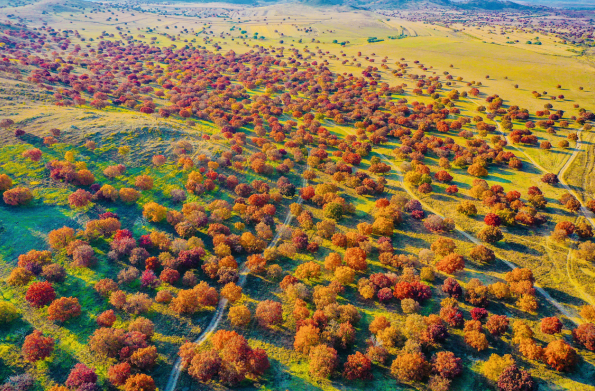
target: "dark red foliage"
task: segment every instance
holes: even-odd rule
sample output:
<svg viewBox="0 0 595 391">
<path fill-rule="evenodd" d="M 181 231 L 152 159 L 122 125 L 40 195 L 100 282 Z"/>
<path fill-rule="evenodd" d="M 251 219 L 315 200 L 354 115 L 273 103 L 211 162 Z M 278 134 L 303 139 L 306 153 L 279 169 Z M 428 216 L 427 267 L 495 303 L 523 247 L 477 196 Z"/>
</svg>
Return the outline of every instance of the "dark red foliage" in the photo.
<svg viewBox="0 0 595 391">
<path fill-rule="evenodd" d="M 95 384 L 97 381 L 97 375 L 94 370 L 81 363 L 77 363 L 71 371 L 65 383 L 67 387 L 75 388 L 80 386 L 84 384 L 90 383 Z"/>
<path fill-rule="evenodd" d="M 481 320 L 487 317 L 488 315 L 488 313 L 486 309 L 484 308 L 473 308 L 470 313 L 471 313 L 472 318 L 475 320 Z"/>
<path fill-rule="evenodd" d="M 35 282 L 29 286 L 25 298 L 33 307 L 39 308 L 44 306 L 52 302 L 56 298 L 56 294 L 52 286 L 49 282 Z"/>
<path fill-rule="evenodd" d="M 457 299 L 462 295 L 463 291 L 459 283 L 453 278 L 448 277 L 444 282 L 442 286 L 442 291 L 447 294 L 451 297 Z"/>
</svg>

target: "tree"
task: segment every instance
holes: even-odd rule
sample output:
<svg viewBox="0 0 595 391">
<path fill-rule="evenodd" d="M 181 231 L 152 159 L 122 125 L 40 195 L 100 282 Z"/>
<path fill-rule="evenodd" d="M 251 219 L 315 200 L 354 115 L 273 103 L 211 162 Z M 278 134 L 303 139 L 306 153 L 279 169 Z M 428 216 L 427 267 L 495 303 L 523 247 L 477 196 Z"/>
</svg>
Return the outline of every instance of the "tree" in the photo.
<svg viewBox="0 0 595 391">
<path fill-rule="evenodd" d="M 131 188 L 121 188 L 119 191 L 119 195 L 121 200 L 126 203 L 131 203 L 135 202 L 139 199 L 141 194 L 136 190 Z"/>
<path fill-rule="evenodd" d="M 474 348 L 478 351 L 485 350 L 488 346 L 488 342 L 485 334 L 479 331 L 473 331 L 465 332 L 464 336 L 465 342 L 470 346 Z"/>
<path fill-rule="evenodd" d="M 273 325 L 277 325 L 281 324 L 283 320 L 282 315 L 282 308 L 281 303 L 270 300 L 266 300 L 259 303 L 256 309 L 255 316 L 261 326 L 266 327 Z"/>
<path fill-rule="evenodd" d="M 366 252 L 362 249 L 358 247 L 350 247 L 345 251 L 344 260 L 347 266 L 356 271 L 362 271 L 367 269 Z"/>
<path fill-rule="evenodd" d="M 520 369 L 515 365 L 511 365 L 503 370 L 498 379 L 497 385 L 500 391 L 533 391 L 537 389 L 537 385 L 534 381 L 532 377 L 527 371 Z"/>
<path fill-rule="evenodd" d="M 494 243 L 499 241 L 503 239 L 503 235 L 500 229 L 494 226 L 487 226 L 482 229 L 477 235 L 478 239 L 479 239 L 488 243 Z"/>
<path fill-rule="evenodd" d="M 33 273 L 26 269 L 22 267 L 17 267 L 12 270 L 7 280 L 8 284 L 12 286 L 23 286 L 29 283 L 34 277 Z"/>
<path fill-rule="evenodd" d="M 221 296 L 233 303 L 241 299 L 242 295 L 242 287 L 235 284 L 236 283 L 230 282 L 225 285 L 221 290 Z"/>
<path fill-rule="evenodd" d="M 69 205 L 73 208 L 80 208 L 86 206 L 90 202 L 92 198 L 92 194 L 87 191 L 83 189 L 77 189 L 76 191 L 69 195 L 68 199 Z"/>
<path fill-rule="evenodd" d="M 113 385 L 117 386 L 121 386 L 125 384 L 127 379 L 131 376 L 131 368 L 129 363 L 125 362 L 110 366 L 108 370 L 108 376 L 109 380 Z"/>
<path fill-rule="evenodd" d="M 102 313 L 98 316 L 96 320 L 97 324 L 101 327 L 110 327 L 114 324 L 117 319 L 115 315 L 113 310 L 107 310 Z"/>
<path fill-rule="evenodd" d="M 371 370 L 371 360 L 363 354 L 358 351 L 354 354 L 348 356 L 347 361 L 344 365 L 343 377 L 348 380 L 355 380 L 359 379 L 364 380 L 370 380 L 373 378 Z"/>
<path fill-rule="evenodd" d="M 210 350 L 197 353 L 191 360 L 191 363 L 188 371 L 191 376 L 203 382 L 211 380 L 219 371 L 222 365 L 222 360 L 215 350 Z"/>
<path fill-rule="evenodd" d="M 475 163 L 470 166 L 469 166 L 467 171 L 469 175 L 471 175 L 477 177 L 484 177 L 488 175 L 488 172 L 486 168 L 479 164 Z"/>
<path fill-rule="evenodd" d="M 153 378 L 145 374 L 137 374 L 129 377 L 126 381 L 124 388 L 125 391 L 154 391 L 157 389 Z"/>
<path fill-rule="evenodd" d="M 232 325 L 236 327 L 242 327 L 247 326 L 251 319 L 251 313 L 247 306 L 242 305 L 238 305 L 230 308 L 228 315 L 228 317 Z"/>
<path fill-rule="evenodd" d="M 510 354 L 508 354 L 501 356 L 497 354 L 492 354 L 489 358 L 481 367 L 481 373 L 488 379 L 494 382 L 496 382 L 504 370 L 509 367 L 515 364 L 514 360 Z"/>
<path fill-rule="evenodd" d="M 338 358 L 336 350 L 323 344 L 311 348 L 309 355 L 310 362 L 309 365 L 309 372 L 312 377 L 319 378 L 329 378 L 338 366 Z"/>
<path fill-rule="evenodd" d="M 442 351 L 435 353 L 431 360 L 432 366 L 432 372 L 438 374 L 444 378 L 451 379 L 461 374 L 462 372 L 462 360 L 449 351 Z"/>
<path fill-rule="evenodd" d="M 140 348 L 135 351 L 129 358 L 131 364 L 136 367 L 140 369 L 151 369 L 155 364 L 157 357 L 157 351 L 155 346 L 149 346 L 145 348 Z"/>
<path fill-rule="evenodd" d="M 477 262 L 484 263 L 492 263 L 496 259 L 494 251 L 488 248 L 483 245 L 478 245 L 472 249 L 470 253 L 470 258 Z"/>
<path fill-rule="evenodd" d="M 507 331 L 509 327 L 509 323 L 508 318 L 504 315 L 491 315 L 486 323 L 486 327 L 492 335 L 499 336 L 503 335 Z"/>
<path fill-rule="evenodd" d="M 458 299 L 462 294 L 462 289 L 459 283 L 453 278 L 449 277 L 444 282 L 442 286 L 442 291 L 447 294 L 451 297 Z"/>
<path fill-rule="evenodd" d="M 79 316 L 81 313 L 81 306 L 77 298 L 69 297 L 62 297 L 52 302 L 48 308 L 48 320 L 56 320 L 60 322 L 65 322 L 70 319 Z"/>
<path fill-rule="evenodd" d="M 294 343 L 294 349 L 304 354 L 308 354 L 312 348 L 320 343 L 320 331 L 317 327 L 308 324 L 299 328 L 296 333 Z"/>
<path fill-rule="evenodd" d="M 60 250 L 66 248 L 68 244 L 74 240 L 75 233 L 73 229 L 69 227 L 64 226 L 62 228 L 50 231 L 48 235 L 48 241 L 52 249 L 56 250 Z"/>
<path fill-rule="evenodd" d="M 595 323 L 595 305 L 585 305 L 581 306 L 580 314 L 582 318 L 589 322 L 594 323 Z"/>
<path fill-rule="evenodd" d="M 434 241 L 431 246 L 431 250 L 437 255 L 443 257 L 451 253 L 453 253 L 456 248 L 455 242 L 451 239 L 443 237 L 441 237 Z"/>
<path fill-rule="evenodd" d="M 30 362 L 34 362 L 45 359 L 51 355 L 53 351 L 54 347 L 54 339 L 50 337 L 44 337 L 40 330 L 35 330 L 33 333 L 28 335 L 25 339 L 24 343 L 22 347 L 22 353 L 25 360 Z"/>
<path fill-rule="evenodd" d="M 397 378 L 400 382 L 421 381 L 429 375 L 430 369 L 430 365 L 426 360 L 422 352 L 410 352 L 408 353 L 402 353 L 398 355 L 391 365 L 391 374 Z"/>
<path fill-rule="evenodd" d="M 20 205 L 24 205 L 28 203 L 33 199 L 32 191 L 25 187 L 20 186 L 4 191 L 3 195 L 3 199 L 6 204 L 14 206 Z"/>
<path fill-rule="evenodd" d="M 465 266 L 465 262 L 463 256 L 455 253 L 451 253 L 445 257 L 436 264 L 436 267 L 438 270 L 448 274 L 453 274 L 458 271 L 463 270 Z"/>
<path fill-rule="evenodd" d="M 139 332 L 146 336 L 146 339 L 149 340 L 153 337 L 154 333 L 154 325 L 152 321 L 143 317 L 139 317 L 134 320 L 128 325 L 128 332 Z"/>
<path fill-rule="evenodd" d="M 19 315 L 17 308 L 11 303 L 6 301 L 0 301 L 0 325 L 4 325 L 10 323 L 16 319 Z"/>
<path fill-rule="evenodd" d="M 563 326 L 561 321 L 556 317 L 545 317 L 547 318 L 543 318 L 540 324 L 540 328 L 543 333 L 553 335 L 561 332 Z"/>
<path fill-rule="evenodd" d="M 3 192 L 11 188 L 13 184 L 13 182 L 11 178 L 8 175 L 4 174 L 0 174 L 0 192 Z"/>
<path fill-rule="evenodd" d="M 44 306 L 52 302 L 55 298 L 56 294 L 52 286 L 49 282 L 36 282 L 30 285 L 26 293 L 25 298 L 33 307 L 39 308 Z"/>
<path fill-rule="evenodd" d="M 555 185 L 559 183 L 559 179 L 558 179 L 557 175 L 551 173 L 547 173 L 542 176 L 541 181 L 547 184 L 551 185 Z"/>
<path fill-rule="evenodd" d="M 592 351 L 595 350 L 595 324 L 591 323 L 585 323 L 580 325 L 572 331 L 573 337 L 577 343 L 583 346 L 587 349 Z"/>
<path fill-rule="evenodd" d="M 148 202 L 143 207 L 143 216 L 147 218 L 150 221 L 154 222 L 158 222 L 162 221 L 166 218 L 167 212 L 167 208 L 158 204 L 155 202 Z"/>
<path fill-rule="evenodd" d="M 572 347 L 562 340 L 557 340 L 549 343 L 544 352 L 545 360 L 547 364 L 557 371 L 561 371 L 570 372 L 574 367 L 578 359 L 576 351 Z"/>
<path fill-rule="evenodd" d="M 71 371 L 65 383 L 69 387 L 73 388 L 77 388 L 85 384 L 91 383 L 94 384 L 97 382 L 97 375 L 94 370 L 81 363 L 77 363 Z"/>
</svg>

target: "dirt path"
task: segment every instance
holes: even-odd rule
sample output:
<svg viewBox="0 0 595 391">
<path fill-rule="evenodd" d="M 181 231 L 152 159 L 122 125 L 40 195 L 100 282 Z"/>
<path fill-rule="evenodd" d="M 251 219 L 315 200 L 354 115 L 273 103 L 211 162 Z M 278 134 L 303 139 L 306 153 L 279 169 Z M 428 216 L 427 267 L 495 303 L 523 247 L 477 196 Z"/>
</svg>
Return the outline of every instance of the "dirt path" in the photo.
<svg viewBox="0 0 595 391">
<path fill-rule="evenodd" d="M 228 300 L 222 297 L 219 301 L 216 311 L 214 313 L 208 326 L 199 336 L 194 342 L 199 345 L 203 344 L 215 331 L 223 318 L 228 302 Z M 182 371 L 182 361 L 180 357 L 178 357 L 175 362 L 171 372 L 169 376 L 167 384 L 163 391 L 174 391 Z M 237 285 L 241 287 L 245 284 L 248 273 L 248 269 L 244 260 L 240 267 L 240 276 Z M 275 236 L 269 243 L 267 248 L 271 248 L 277 245 L 277 244 L 281 238 L 282 229 L 277 229 L 277 232 Z M 283 223 L 283 230 L 290 224 L 294 217 L 289 210 L 288 210 Z M 302 187 L 306 187 L 308 183 L 304 177 L 302 180 Z M 298 204 L 302 204 L 304 199 L 300 197 L 297 201 Z M 309 163 L 306 166 L 306 170 L 310 169 Z M 308 158 L 310 155 L 310 149 L 309 151 Z"/>
<path fill-rule="evenodd" d="M 595 227 L 595 215 L 589 210 L 585 206 L 576 193 L 567 183 L 564 179 L 563 176 L 570 165 L 571 165 L 575 158 L 581 150 L 582 144 L 580 141 L 580 137 L 584 127 L 578 130 L 577 134 L 579 138 L 576 143 L 575 151 L 573 153 L 567 160 L 563 167 L 560 170 L 557 175 L 561 185 L 581 203 L 580 211 L 593 227 Z M 521 149 L 512 144 L 506 134 L 502 131 L 500 123 L 495 120 L 499 131 L 505 138 L 508 144 L 513 148 L 522 154 L 538 169 L 543 173 L 550 173 L 545 168 L 540 165 Z"/>
</svg>

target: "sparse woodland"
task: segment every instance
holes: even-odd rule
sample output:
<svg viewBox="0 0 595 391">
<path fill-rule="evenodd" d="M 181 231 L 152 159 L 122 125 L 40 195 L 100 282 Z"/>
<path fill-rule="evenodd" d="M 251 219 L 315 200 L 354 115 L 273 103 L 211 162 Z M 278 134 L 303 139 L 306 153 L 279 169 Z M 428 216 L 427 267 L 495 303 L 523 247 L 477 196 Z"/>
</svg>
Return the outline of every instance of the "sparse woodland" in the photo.
<svg viewBox="0 0 595 391">
<path fill-rule="evenodd" d="M 142 129 L 111 135 L 69 127 L 41 127 L 0 113 L 0 291 L 0 389 L 8 391 L 165 390 L 180 362 L 180 384 L 190 389 L 259 388 L 325 389 L 533 390 L 592 385 L 595 361 L 595 309 L 585 283 L 573 298 L 564 288 L 548 285 L 542 259 L 573 259 L 590 266 L 595 260 L 592 218 L 595 201 L 577 186 L 567 187 L 561 166 L 537 167 L 530 153 L 564 153 L 592 131 L 593 112 L 577 103 L 572 112 L 557 108 L 561 93 L 547 100 L 537 92 L 544 108 L 532 112 L 501 94 L 485 93 L 481 82 L 468 82 L 454 70 L 438 70 L 411 57 L 367 65 L 361 52 L 351 73 L 335 71 L 323 49 L 258 44 L 243 52 L 197 45 L 152 45 L 120 38 L 81 42 L 78 31 L 3 23 L 0 38 L 0 77 L 39 92 L 65 115 L 134 116 L 146 118 L 172 130 Z"/>
</svg>

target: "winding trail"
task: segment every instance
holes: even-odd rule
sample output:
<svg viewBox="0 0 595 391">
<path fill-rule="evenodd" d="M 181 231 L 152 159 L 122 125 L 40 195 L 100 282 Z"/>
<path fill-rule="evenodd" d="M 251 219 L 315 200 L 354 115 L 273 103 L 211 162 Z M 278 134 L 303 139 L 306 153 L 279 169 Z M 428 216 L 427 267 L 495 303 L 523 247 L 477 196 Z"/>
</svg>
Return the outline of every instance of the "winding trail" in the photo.
<svg viewBox="0 0 595 391">
<path fill-rule="evenodd" d="M 221 297 L 217 307 L 207 327 L 198 337 L 194 342 L 195 344 L 202 345 L 213 333 L 218 327 L 224 315 L 228 302 L 226 298 Z M 182 359 L 178 356 L 168 378 L 168 381 L 164 391 L 175 391 L 182 369 Z M 294 216 L 292 215 L 290 210 L 288 210 L 284 220 L 282 229 L 277 229 L 277 232 L 274 238 L 268 244 L 267 249 L 275 247 L 281 238 L 281 233 L 291 222 Z M 240 267 L 240 276 L 237 285 L 241 287 L 245 284 L 248 274 L 248 268 L 244 260 Z M 306 187 L 308 183 L 307 179 L 302 178 L 302 187 Z M 298 205 L 303 203 L 303 198 L 299 197 L 297 201 Z M 306 165 L 306 170 L 310 169 L 308 162 Z M 308 152 L 308 158 L 310 155 L 311 149 Z"/>
</svg>

